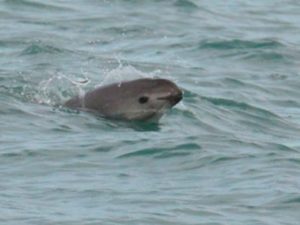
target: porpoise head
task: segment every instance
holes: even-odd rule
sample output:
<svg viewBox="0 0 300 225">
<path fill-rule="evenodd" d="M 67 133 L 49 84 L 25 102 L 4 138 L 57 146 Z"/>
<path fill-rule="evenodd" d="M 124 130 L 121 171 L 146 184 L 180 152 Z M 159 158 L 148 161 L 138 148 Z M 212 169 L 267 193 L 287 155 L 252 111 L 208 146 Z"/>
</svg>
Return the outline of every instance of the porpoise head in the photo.
<svg viewBox="0 0 300 225">
<path fill-rule="evenodd" d="M 134 121 L 158 121 L 161 116 L 169 109 L 178 103 L 182 98 L 182 91 L 177 86 L 177 85 L 170 81 L 165 79 L 155 79 L 146 78 L 116 83 L 101 87 L 86 93 L 83 97 L 76 97 L 66 102 L 64 106 L 95 112 L 106 117 Z"/>
</svg>

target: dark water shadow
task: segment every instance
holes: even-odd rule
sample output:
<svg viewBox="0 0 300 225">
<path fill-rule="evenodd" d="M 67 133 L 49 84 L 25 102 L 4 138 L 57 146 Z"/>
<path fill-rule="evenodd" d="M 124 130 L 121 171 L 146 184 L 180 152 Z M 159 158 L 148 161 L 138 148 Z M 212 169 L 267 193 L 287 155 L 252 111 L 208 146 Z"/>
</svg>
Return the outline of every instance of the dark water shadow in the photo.
<svg viewBox="0 0 300 225">
<path fill-rule="evenodd" d="M 126 128 L 131 129 L 137 131 L 147 132 L 160 131 L 160 126 L 159 122 L 152 122 L 134 121 L 129 121 L 114 119 L 105 118 L 105 117 L 97 115 L 97 120 L 104 122 L 107 125 L 112 128 Z"/>
<path fill-rule="evenodd" d="M 131 129 L 137 131 L 147 132 L 160 131 L 160 125 L 162 125 L 158 122 L 154 122 L 134 121 L 128 121 L 124 120 L 107 118 L 101 115 L 92 113 L 90 112 L 84 112 L 74 109 L 70 109 L 65 107 L 59 106 L 55 106 L 54 108 L 53 106 L 53 111 L 59 111 L 64 113 L 68 113 L 72 115 L 77 115 L 83 113 L 87 115 L 88 117 L 92 117 L 96 119 L 96 121 L 100 121 L 98 125 L 94 124 L 93 127 L 99 127 L 99 129 L 104 129 L 106 128 L 102 125 L 115 129 L 120 129 L 124 128 L 127 129 Z"/>
</svg>

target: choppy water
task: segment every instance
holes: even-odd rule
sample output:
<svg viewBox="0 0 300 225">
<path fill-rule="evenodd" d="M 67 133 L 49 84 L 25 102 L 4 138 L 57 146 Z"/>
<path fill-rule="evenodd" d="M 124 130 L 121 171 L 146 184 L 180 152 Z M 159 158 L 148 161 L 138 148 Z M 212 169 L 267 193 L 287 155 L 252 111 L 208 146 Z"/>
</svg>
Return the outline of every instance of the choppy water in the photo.
<svg viewBox="0 0 300 225">
<path fill-rule="evenodd" d="M 146 1 L 124 0 L 63 0 L 46 1 L 40 0 L 1 0 L 0 5 L 0 196 L 0 223 L 5 225 L 30 224 L 94 225 L 99 224 L 141 224 L 270 225 L 298 225 L 300 220 L 300 60 L 300 2 L 295 0 L 228 1 L 194 0 Z M 82 90 L 87 90 L 108 80 L 128 79 L 135 76 L 157 76 L 173 80 L 185 90 L 184 100 L 163 118 L 158 125 L 142 127 L 99 119 L 84 113 L 77 114 L 55 109 L 53 105 L 58 104 Z M 81 81 L 88 81 L 87 85 L 78 86 Z"/>
</svg>

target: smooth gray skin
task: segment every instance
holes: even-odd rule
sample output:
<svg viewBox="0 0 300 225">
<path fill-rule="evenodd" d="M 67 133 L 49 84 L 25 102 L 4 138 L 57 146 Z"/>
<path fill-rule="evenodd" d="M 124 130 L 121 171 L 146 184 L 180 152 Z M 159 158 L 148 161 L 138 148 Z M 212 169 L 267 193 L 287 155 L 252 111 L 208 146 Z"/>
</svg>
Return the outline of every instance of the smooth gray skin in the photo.
<svg viewBox="0 0 300 225">
<path fill-rule="evenodd" d="M 164 79 L 153 79 L 146 78 L 129 81 L 126 81 L 96 88 L 96 89 L 88 92 L 82 96 L 77 96 L 67 101 L 64 105 L 69 108 L 85 111 L 93 112 L 105 117 L 109 118 L 125 120 L 150 121 L 158 121 L 165 111 L 178 103 L 182 98 L 182 91 L 171 81 Z"/>
</svg>

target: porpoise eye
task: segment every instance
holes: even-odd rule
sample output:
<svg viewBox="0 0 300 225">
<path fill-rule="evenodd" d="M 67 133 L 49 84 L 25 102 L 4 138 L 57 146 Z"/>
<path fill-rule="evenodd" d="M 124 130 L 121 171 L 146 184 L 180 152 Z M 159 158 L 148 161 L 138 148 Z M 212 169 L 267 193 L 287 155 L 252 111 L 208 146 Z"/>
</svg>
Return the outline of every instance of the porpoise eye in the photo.
<svg viewBox="0 0 300 225">
<path fill-rule="evenodd" d="M 145 96 L 141 96 L 143 97 L 140 97 L 138 101 L 140 102 L 138 103 L 144 104 L 148 102 L 149 98 Z"/>
</svg>

